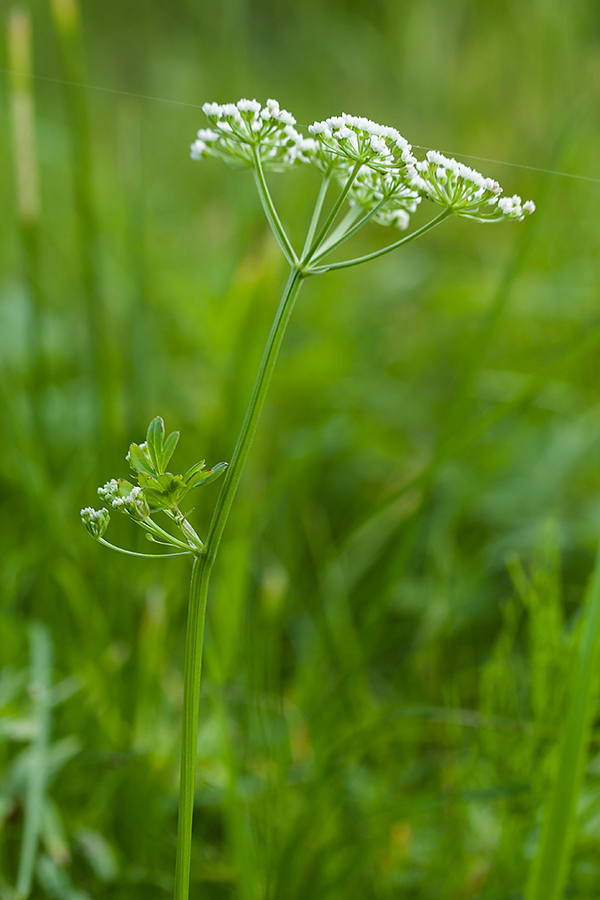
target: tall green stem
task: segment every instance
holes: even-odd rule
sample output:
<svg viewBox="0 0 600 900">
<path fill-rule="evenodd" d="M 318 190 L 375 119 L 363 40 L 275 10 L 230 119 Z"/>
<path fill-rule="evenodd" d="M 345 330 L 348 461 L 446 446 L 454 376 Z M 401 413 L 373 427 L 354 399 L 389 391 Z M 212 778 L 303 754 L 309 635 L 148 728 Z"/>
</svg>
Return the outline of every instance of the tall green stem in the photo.
<svg viewBox="0 0 600 900">
<path fill-rule="evenodd" d="M 220 542 L 256 429 L 282 341 L 295 301 L 303 280 L 303 274 L 293 266 L 284 291 L 265 349 L 247 411 L 230 464 L 227 470 L 210 527 L 203 554 L 195 558 L 190 588 L 185 665 L 179 810 L 174 900 L 188 900 L 190 871 L 199 698 L 204 627 L 209 580 Z"/>
<path fill-rule="evenodd" d="M 236 445 L 222 485 L 203 550 L 196 554 L 191 578 L 186 646 L 179 811 L 174 900 L 188 900 L 190 872 L 199 696 L 204 629 L 209 581 L 220 543 L 256 430 L 283 338 L 303 279 L 311 272 L 311 257 L 324 241 L 351 187 L 360 166 L 356 165 L 318 235 L 314 237 L 327 188 L 327 180 L 322 186 L 309 229 L 302 260 L 298 262 L 280 221 L 267 188 L 257 153 L 255 174 L 266 214 L 287 258 L 291 263 L 291 270 L 265 348 L 253 390 Z M 449 214 L 445 212 L 422 229 L 392 246 L 365 258 L 373 258 L 424 233 Z M 328 267 L 316 267 L 312 271 L 327 271 Z M 361 259 L 340 265 L 357 264 Z"/>
<path fill-rule="evenodd" d="M 254 436 L 281 344 L 295 301 L 303 280 L 303 274 L 294 266 L 291 271 L 267 342 L 247 411 L 231 461 L 225 475 L 222 487 L 208 532 L 205 549 L 205 554 L 208 561 L 213 564 L 248 454 Z"/>
<path fill-rule="evenodd" d="M 206 565 L 206 558 L 195 557 L 190 586 L 186 643 L 182 728 L 181 762 L 175 882 L 174 900 L 187 900 L 189 893 L 192 830 L 195 780 L 199 700 L 206 607 L 211 566 Z"/>
</svg>

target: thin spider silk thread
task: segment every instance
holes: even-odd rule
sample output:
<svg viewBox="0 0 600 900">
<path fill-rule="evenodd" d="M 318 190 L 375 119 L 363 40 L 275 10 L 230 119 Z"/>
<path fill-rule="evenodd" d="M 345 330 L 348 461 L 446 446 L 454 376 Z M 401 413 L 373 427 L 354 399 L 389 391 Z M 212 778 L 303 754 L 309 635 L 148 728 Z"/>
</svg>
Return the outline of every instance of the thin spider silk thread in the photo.
<svg viewBox="0 0 600 900">
<path fill-rule="evenodd" d="M 188 102 L 153 96 L 95 85 L 85 84 L 48 76 L 37 75 L 30 73 L 19 73 L 4 67 L 0 67 L 0 72 L 11 75 L 16 75 L 22 77 L 26 76 L 36 80 L 82 88 L 83 89 L 131 97 L 138 99 L 181 106 L 201 110 L 203 104 L 194 104 Z M 441 153 L 479 162 L 487 162 L 497 165 L 502 165 L 543 174 L 573 179 L 590 183 L 600 184 L 600 178 L 521 164 L 445 150 L 437 150 Z M 413 144 L 413 148 L 426 151 L 434 149 L 429 147 Z M 298 123 L 303 127 L 308 127 L 302 123 Z"/>
</svg>

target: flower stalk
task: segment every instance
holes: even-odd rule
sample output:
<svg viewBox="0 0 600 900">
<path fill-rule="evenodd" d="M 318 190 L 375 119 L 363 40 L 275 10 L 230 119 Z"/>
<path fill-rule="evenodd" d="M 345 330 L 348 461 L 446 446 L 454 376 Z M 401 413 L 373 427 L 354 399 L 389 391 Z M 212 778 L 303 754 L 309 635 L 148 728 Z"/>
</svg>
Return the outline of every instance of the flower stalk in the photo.
<svg viewBox="0 0 600 900">
<path fill-rule="evenodd" d="M 174 900 L 186 900 L 189 896 L 189 884 L 193 815 L 193 806 L 198 720 L 198 707 L 205 615 L 210 578 L 220 543 L 243 470 L 257 427 L 279 351 L 303 278 L 298 268 L 292 267 L 265 349 L 241 431 L 221 489 L 202 555 L 197 556 L 194 562 L 190 591 L 185 664 L 180 790 L 175 889 Z"/>
<path fill-rule="evenodd" d="M 211 567 L 206 565 L 206 557 L 195 556 L 190 583 L 185 658 L 179 803 L 174 897 L 179 900 L 189 897 L 193 812 L 194 803 L 199 702 L 207 599 Z"/>
</svg>

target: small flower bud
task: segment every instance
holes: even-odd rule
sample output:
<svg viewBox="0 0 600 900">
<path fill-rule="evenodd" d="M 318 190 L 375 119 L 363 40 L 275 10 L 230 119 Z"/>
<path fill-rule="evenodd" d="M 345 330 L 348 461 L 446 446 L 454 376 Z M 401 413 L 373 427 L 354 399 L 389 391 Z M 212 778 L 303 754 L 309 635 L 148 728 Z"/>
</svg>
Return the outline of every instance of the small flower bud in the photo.
<svg viewBox="0 0 600 900">
<path fill-rule="evenodd" d="M 141 487 L 134 486 L 128 494 L 117 497 L 113 499 L 111 504 L 114 509 L 127 514 L 138 520 L 142 520 L 148 518 L 150 514 L 150 509 Z"/>
<path fill-rule="evenodd" d="M 110 516 L 109 512 L 105 507 L 99 510 L 95 510 L 88 506 L 80 511 L 81 518 L 91 536 L 97 539 L 101 538 L 106 531 L 110 520 Z"/>
<path fill-rule="evenodd" d="M 119 484 L 117 480 L 112 479 L 103 486 L 97 489 L 97 492 L 101 499 L 108 503 L 112 503 L 113 500 L 120 495 Z"/>
</svg>

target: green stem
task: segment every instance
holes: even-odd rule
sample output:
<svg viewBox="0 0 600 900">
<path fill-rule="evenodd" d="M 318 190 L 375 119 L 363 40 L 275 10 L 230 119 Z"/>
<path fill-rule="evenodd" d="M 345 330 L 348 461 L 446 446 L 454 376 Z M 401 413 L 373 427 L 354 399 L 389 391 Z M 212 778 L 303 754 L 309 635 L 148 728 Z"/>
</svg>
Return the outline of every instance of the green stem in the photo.
<svg viewBox="0 0 600 900">
<path fill-rule="evenodd" d="M 251 398 L 232 458 L 225 474 L 222 487 L 208 532 L 205 547 L 205 555 L 213 564 L 222 535 L 256 429 L 284 334 L 298 293 L 303 279 L 302 273 L 294 267 L 291 271 L 267 342 Z"/>
<path fill-rule="evenodd" d="M 287 260 L 293 267 L 297 262 L 297 257 L 276 210 L 267 185 L 258 149 L 254 148 L 254 156 L 255 166 L 254 171 L 256 184 L 266 217 L 273 232 Z"/>
<path fill-rule="evenodd" d="M 356 165 L 316 239 L 310 240 L 316 230 L 327 187 L 326 182 L 322 185 L 305 246 L 311 245 L 299 265 L 279 220 L 266 186 L 259 157 L 256 152 L 256 180 L 268 220 L 286 256 L 291 262 L 291 270 L 267 342 L 247 410 L 233 454 L 225 475 L 202 553 L 196 555 L 191 578 L 186 645 L 178 831 L 174 900 L 188 900 L 189 894 L 199 696 L 204 628 L 209 580 L 223 534 L 255 433 L 284 335 L 304 277 L 311 272 L 303 267 L 327 235 L 348 193 L 360 166 Z M 437 219 L 397 244 L 412 240 L 431 228 L 450 213 L 445 211 Z M 382 255 L 381 251 L 370 255 L 367 259 Z M 327 267 L 312 271 L 328 271 Z"/>
<path fill-rule="evenodd" d="M 176 523 L 183 533 L 188 543 L 191 547 L 193 551 L 201 553 L 204 548 L 204 544 L 193 527 L 189 522 L 184 514 L 176 507 L 178 512 L 174 514 L 172 510 L 165 510 L 168 516 Z"/>
<path fill-rule="evenodd" d="M 432 229 L 453 213 L 450 209 L 445 209 L 443 212 L 420 228 L 403 238 L 395 242 L 369 254 L 349 260 L 309 269 L 309 274 L 321 274 L 332 270 L 345 268 L 361 264 L 370 260 L 378 258 L 402 246 L 411 242 Z"/>
<path fill-rule="evenodd" d="M 341 222 L 333 231 L 326 240 L 323 241 L 319 249 L 318 255 L 315 259 L 319 258 L 327 252 L 331 246 L 345 235 L 349 228 L 353 225 L 360 214 L 359 206 L 354 205 L 348 212 Z"/>
<path fill-rule="evenodd" d="M 153 519 L 149 518 L 143 520 L 133 519 L 135 523 L 146 531 L 165 538 L 171 546 L 178 546 L 187 552 L 191 549 L 190 546 L 172 535 L 168 532 L 160 527 Z"/>
<path fill-rule="evenodd" d="M 388 202 L 389 198 L 385 197 L 375 206 L 370 211 L 365 214 L 353 225 L 359 213 L 354 207 L 341 224 L 339 229 L 336 229 L 327 241 L 323 242 L 318 254 L 312 261 L 317 262 L 351 237 L 356 233 L 382 209 L 384 205 Z"/>
<path fill-rule="evenodd" d="M 306 238 L 302 252 L 302 259 L 306 256 L 314 237 L 326 195 L 332 178 L 328 175 L 323 177 L 316 203 L 310 223 Z"/>
<path fill-rule="evenodd" d="M 136 556 L 140 557 L 156 559 L 176 556 L 189 555 L 193 551 L 190 549 L 186 551 L 165 554 L 146 554 L 128 550 L 119 547 L 109 542 L 102 538 L 96 538 L 97 541 L 103 545 L 126 555 Z"/>
<path fill-rule="evenodd" d="M 189 893 L 192 830 L 193 818 L 200 686 L 208 584 L 212 567 L 205 557 L 196 557 L 193 566 L 190 587 L 186 644 L 182 728 L 181 764 L 174 900 L 187 900 Z"/>
<path fill-rule="evenodd" d="M 356 163 L 351 172 L 329 215 L 317 236 L 313 241 L 307 254 L 303 255 L 303 260 L 307 261 L 312 258 L 314 254 L 326 237 L 342 206 L 352 186 L 361 167 L 362 163 Z"/>
<path fill-rule="evenodd" d="M 202 555 L 195 558 L 190 589 L 185 665 L 180 788 L 176 867 L 174 900 L 188 900 L 190 872 L 199 694 L 205 614 L 209 580 L 221 539 L 256 429 L 284 334 L 303 279 L 302 273 L 293 266 L 267 342 L 250 401 L 232 458 L 225 475 Z"/>
</svg>

